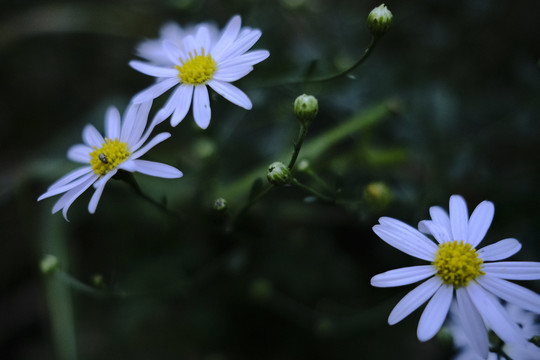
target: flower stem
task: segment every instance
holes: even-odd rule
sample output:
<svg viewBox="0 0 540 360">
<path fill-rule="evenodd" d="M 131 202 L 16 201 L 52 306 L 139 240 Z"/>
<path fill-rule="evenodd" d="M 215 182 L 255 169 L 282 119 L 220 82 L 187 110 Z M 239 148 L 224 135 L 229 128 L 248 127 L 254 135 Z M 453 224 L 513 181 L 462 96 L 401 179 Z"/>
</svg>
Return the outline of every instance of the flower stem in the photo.
<svg viewBox="0 0 540 360">
<path fill-rule="evenodd" d="M 301 124 L 300 131 L 297 139 L 294 144 L 294 149 L 290 161 L 288 165 L 289 170 L 292 170 L 296 161 L 301 148 L 303 143 L 303 141 L 307 132 L 307 128 L 308 127 L 303 124 Z"/>
<path fill-rule="evenodd" d="M 331 203 L 335 203 L 336 202 L 334 198 L 327 196 L 308 186 L 299 182 L 296 178 L 293 178 L 291 182 L 291 184 L 292 184 L 301 188 L 305 190 L 324 201 Z"/>
</svg>

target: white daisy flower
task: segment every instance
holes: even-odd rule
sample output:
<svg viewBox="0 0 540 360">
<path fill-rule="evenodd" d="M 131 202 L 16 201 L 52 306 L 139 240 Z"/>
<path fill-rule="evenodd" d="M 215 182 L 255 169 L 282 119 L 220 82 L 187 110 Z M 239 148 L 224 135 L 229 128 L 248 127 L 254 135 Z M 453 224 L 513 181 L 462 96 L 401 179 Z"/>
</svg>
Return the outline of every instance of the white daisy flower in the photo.
<svg viewBox="0 0 540 360">
<path fill-rule="evenodd" d="M 161 178 L 178 178 L 182 176 L 182 172 L 171 166 L 156 162 L 138 159 L 156 145 L 170 137 L 169 133 L 160 133 L 147 142 L 150 133 L 156 124 L 156 120 L 145 130 L 152 101 L 142 104 L 130 104 L 122 120 L 119 112 L 114 106 L 108 109 L 105 118 L 105 138 L 101 135 L 95 127 L 89 124 L 84 127 L 82 135 L 84 143 L 72 146 L 67 153 L 67 157 L 73 161 L 86 164 L 62 177 L 50 186 L 46 192 L 39 197 L 37 201 L 59 194 L 63 194 L 53 207 L 52 214 L 62 210 L 63 216 L 67 220 L 67 212 L 72 203 L 93 184 L 95 191 L 88 205 L 88 210 L 92 215 L 95 211 L 102 193 L 107 182 L 120 170 L 131 172 L 137 172 Z"/>
<path fill-rule="evenodd" d="M 520 250 L 521 245 L 516 239 L 508 238 L 478 250 L 476 248 L 486 234 L 494 215 L 494 204 L 488 201 L 484 201 L 478 205 L 469 218 L 465 200 L 459 194 L 450 197 L 449 215 L 442 208 L 435 206 L 430 208 L 431 220 L 421 221 L 418 227 L 420 231 L 396 219 L 385 217 L 379 218 L 379 223 L 373 227 L 374 232 L 384 241 L 390 245 L 410 255 L 423 260 L 430 261 L 430 265 L 421 265 L 392 270 L 375 276 L 371 280 L 372 285 L 378 287 L 391 287 L 405 285 L 428 279 L 408 293 L 394 308 L 388 318 L 389 325 L 396 324 L 430 299 L 420 318 L 417 333 L 419 341 L 427 341 L 437 333 L 447 316 L 451 303 L 455 300 L 463 325 L 463 330 L 471 342 L 471 346 L 484 359 L 488 354 L 488 340 L 486 326 L 492 329 L 504 342 L 519 345 L 527 344 L 527 337 L 501 304 L 497 297 L 531 312 L 540 313 L 540 296 L 532 291 L 505 280 L 529 280 L 540 279 L 540 262 L 491 262 L 507 258 Z M 434 236 L 437 244 L 419 231 Z"/>
<path fill-rule="evenodd" d="M 246 94 L 231 83 L 243 77 L 253 70 L 253 66 L 267 58 L 270 53 L 266 50 L 258 50 L 248 51 L 262 35 L 260 30 L 246 27 L 241 28 L 241 16 L 235 16 L 228 22 L 220 36 L 212 37 L 211 28 L 204 24 L 196 27 L 196 32 L 182 37 L 182 47 L 167 39 L 162 41 L 162 51 L 170 61 L 170 65 L 155 65 L 139 61 L 131 61 L 129 65 L 140 72 L 158 78 L 158 82 L 135 95 L 133 101 L 138 104 L 156 98 L 172 88 L 176 87 L 163 107 L 157 114 L 160 121 L 164 120 L 172 114 L 171 125 L 175 126 L 185 118 L 193 100 L 193 114 L 195 121 L 200 128 L 206 129 L 210 123 L 211 113 L 207 85 L 230 102 L 248 110 L 252 108 L 252 103 Z"/>
</svg>

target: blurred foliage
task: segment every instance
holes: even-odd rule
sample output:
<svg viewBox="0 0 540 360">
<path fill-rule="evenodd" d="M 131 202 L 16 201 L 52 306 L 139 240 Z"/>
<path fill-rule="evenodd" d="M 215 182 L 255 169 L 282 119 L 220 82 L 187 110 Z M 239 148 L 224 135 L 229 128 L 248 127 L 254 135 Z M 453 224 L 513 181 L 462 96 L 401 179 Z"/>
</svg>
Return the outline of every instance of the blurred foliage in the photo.
<svg viewBox="0 0 540 360">
<path fill-rule="evenodd" d="M 387 3 L 395 22 L 367 61 L 347 77 L 324 83 L 279 85 L 294 79 L 331 74 L 344 70 L 360 57 L 371 38 L 364 22 L 370 10 L 381 3 L 347 0 L 220 1 L 216 0 L 120 1 L 64 1 L 52 2 L 4 0 L 0 4 L 0 138 L 3 169 L 0 176 L 1 254 L 0 358 L 5 359 L 71 359 L 76 352 L 79 359 L 372 359 L 448 358 L 452 350 L 435 340 L 420 344 L 415 335 L 419 310 L 392 328 L 385 321 L 394 304 L 411 288 L 373 289 L 368 280 L 381 271 L 413 264 L 415 260 L 384 244 L 370 229 L 382 214 L 398 218 L 412 225 L 427 217 L 430 205 L 446 206 L 451 193 L 463 194 L 472 208 L 486 198 L 497 206 L 494 222 L 483 245 L 509 236 L 521 240 L 523 249 L 514 259 L 540 260 L 540 201 L 536 185 L 540 183 L 539 2 L 492 0 L 440 2 L 427 0 Z M 263 35 L 254 48 L 269 49 L 272 55 L 238 83 L 255 104 L 248 112 L 217 96 L 211 98 L 213 117 L 207 131 L 197 129 L 190 114 L 176 129 L 161 123 L 174 136 L 148 153 L 148 158 L 173 165 L 185 173 L 181 180 L 167 180 L 135 175 L 143 190 L 180 214 L 173 217 L 148 204 L 120 181 L 109 182 L 94 216 L 87 213 L 88 193 L 78 198 L 70 210 L 70 223 L 49 212 L 55 200 L 35 201 L 54 180 L 77 166 L 64 157 L 69 145 L 80 142 L 82 127 L 90 122 L 102 131 L 105 109 L 112 104 L 124 109 L 131 96 L 150 84 L 150 79 L 127 66 L 140 40 L 157 37 L 160 26 L 171 19 L 183 25 L 211 20 L 222 27 L 233 14 L 242 14 L 243 25 L 262 29 Z M 317 96 L 320 111 L 309 130 L 298 160 L 310 165 L 294 174 L 299 180 L 354 205 L 346 206 L 319 201 L 301 188 L 289 186 L 272 189 L 238 217 L 234 218 L 248 202 L 251 186 L 266 187 L 265 169 L 272 161 L 288 162 L 299 127 L 293 113 L 293 100 L 303 92 Z M 385 206 L 365 202 L 366 186 L 374 182 L 386 185 L 391 195 Z M 38 271 L 41 259 L 48 253 L 58 257 L 60 270 L 45 277 Z M 219 212 L 213 208 L 217 198 L 226 199 L 228 210 Z M 539 292 L 538 281 L 525 284 Z"/>
</svg>

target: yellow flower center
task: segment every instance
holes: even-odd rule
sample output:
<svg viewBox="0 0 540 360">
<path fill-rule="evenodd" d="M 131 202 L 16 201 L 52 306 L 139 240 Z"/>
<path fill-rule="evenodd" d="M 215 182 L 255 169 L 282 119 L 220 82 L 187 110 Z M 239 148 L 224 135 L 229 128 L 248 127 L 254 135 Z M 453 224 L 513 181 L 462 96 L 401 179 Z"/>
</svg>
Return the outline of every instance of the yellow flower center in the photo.
<svg viewBox="0 0 540 360">
<path fill-rule="evenodd" d="M 486 274 L 480 269 L 484 261 L 478 255 L 476 251 L 471 244 L 458 241 L 440 243 L 436 257 L 432 264 L 437 268 L 437 275 L 442 279 L 444 283 L 456 287 L 466 286 L 472 280 L 480 276 Z"/>
<path fill-rule="evenodd" d="M 100 176 L 104 175 L 126 160 L 131 154 L 127 143 L 121 142 L 117 139 L 112 140 L 105 137 L 105 141 L 99 149 L 94 146 L 94 151 L 90 152 L 91 159 L 90 164 L 95 174 Z"/>
<path fill-rule="evenodd" d="M 185 62 L 181 59 L 182 66 L 176 65 L 174 66 L 178 71 L 178 76 L 183 83 L 194 85 L 198 85 L 203 84 L 212 79 L 212 77 L 217 68 L 217 64 L 210 54 L 205 55 L 204 48 L 201 48 L 201 55 L 198 55 L 195 50 L 195 57 L 190 51 L 189 54 L 190 59 Z"/>
</svg>

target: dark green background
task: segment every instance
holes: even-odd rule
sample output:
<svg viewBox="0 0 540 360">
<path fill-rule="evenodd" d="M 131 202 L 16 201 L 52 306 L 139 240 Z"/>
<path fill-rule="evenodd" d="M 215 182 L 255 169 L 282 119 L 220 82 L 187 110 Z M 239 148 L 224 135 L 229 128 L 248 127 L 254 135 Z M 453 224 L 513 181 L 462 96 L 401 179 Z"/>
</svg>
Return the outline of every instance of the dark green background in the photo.
<svg viewBox="0 0 540 360">
<path fill-rule="evenodd" d="M 540 145 L 539 1 L 387 1 L 395 23 L 365 64 L 353 72 L 354 77 L 321 84 L 276 86 L 311 70 L 314 76 L 341 71 L 361 56 L 371 37 L 364 22 L 370 10 L 380 3 L 369 1 L 95 1 L 49 2 L 3 0 L 0 7 L 0 136 L 2 169 L 0 179 L 0 359 L 58 359 L 69 350 L 56 350 L 50 291 L 72 304 L 76 351 L 80 359 L 387 359 L 448 358 L 452 347 L 435 339 L 422 345 L 415 336 L 420 310 L 391 328 L 385 321 L 394 304 L 413 286 L 380 290 L 369 285 L 370 277 L 385 270 L 422 263 L 384 244 L 371 230 L 380 215 L 394 216 L 414 226 L 427 217 L 429 205 L 447 206 L 450 194 L 463 194 L 472 208 L 485 198 L 496 203 L 495 221 L 482 245 L 512 236 L 522 241 L 523 250 L 511 259 L 540 260 L 540 205 Z M 35 201 L 53 181 L 77 166 L 64 158 L 68 147 L 81 141 L 82 126 L 90 122 L 102 131 L 105 109 L 111 104 L 123 109 L 132 95 L 151 84 L 151 79 L 126 65 L 135 55 L 135 45 L 143 39 L 157 37 L 160 26 L 171 19 L 183 25 L 211 20 L 222 27 L 233 14 L 241 14 L 244 25 L 262 29 L 263 35 L 254 48 L 270 50 L 271 56 L 237 84 L 253 99 L 253 110 L 246 112 L 218 96 L 212 96 L 212 120 L 207 131 L 198 130 L 190 114 L 174 129 L 164 122 L 158 130 L 172 132 L 172 138 L 149 152 L 145 158 L 170 164 L 184 171 L 183 179 L 167 180 L 135 175 L 144 191 L 156 199 L 167 197 L 168 207 L 180 213 L 180 221 L 159 211 L 118 181 L 109 182 L 94 216 L 87 213 L 88 192 L 71 206 L 69 224 L 59 214 L 49 215 L 55 200 Z M 361 204 L 346 206 L 304 201 L 309 194 L 295 187 L 275 188 L 249 210 L 231 230 L 211 206 L 217 197 L 226 196 L 234 213 L 246 203 L 252 181 L 265 176 L 264 167 L 276 160 L 286 162 L 299 128 L 291 108 L 295 97 L 305 92 L 317 95 L 321 111 L 308 132 L 306 142 L 321 136 L 375 105 L 389 103 L 392 111 L 370 127 L 351 134 L 310 163 L 315 171 L 345 200 L 358 201 L 369 181 L 384 181 L 393 192 L 393 202 L 382 212 Z M 73 288 L 70 296 L 62 279 L 42 276 L 37 265 L 46 252 L 60 257 L 62 270 L 87 284 L 99 273 L 112 296 L 100 298 Z M 264 169 L 235 188 L 238 181 L 257 168 Z M 317 186 L 307 174 L 295 173 L 300 181 Z M 526 282 L 527 287 L 540 291 L 539 282 Z M 70 315 L 70 307 L 61 307 L 59 312 Z"/>
</svg>

